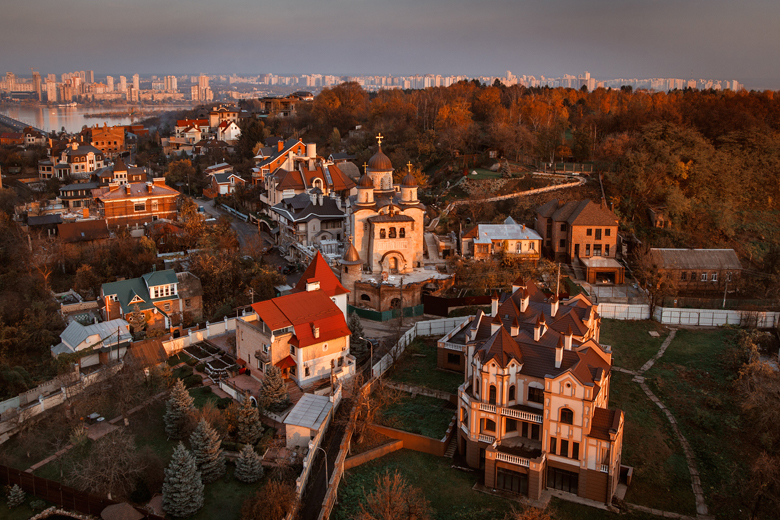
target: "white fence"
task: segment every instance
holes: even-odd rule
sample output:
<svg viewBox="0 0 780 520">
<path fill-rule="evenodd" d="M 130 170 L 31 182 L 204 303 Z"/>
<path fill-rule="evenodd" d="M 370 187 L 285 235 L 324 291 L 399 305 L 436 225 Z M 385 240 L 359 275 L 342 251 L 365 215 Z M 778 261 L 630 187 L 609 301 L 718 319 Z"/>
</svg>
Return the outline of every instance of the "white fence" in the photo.
<svg viewBox="0 0 780 520">
<path fill-rule="evenodd" d="M 445 318 L 436 320 L 422 321 L 418 322 L 401 337 L 395 346 L 372 367 L 372 377 L 380 377 L 387 369 L 391 367 L 394 361 L 398 359 L 408 345 L 418 336 L 443 335 L 449 332 L 455 327 L 470 319 L 468 317 L 457 317 L 453 318 Z"/>
<path fill-rule="evenodd" d="M 648 304 L 620 304 L 602 303 L 598 305 L 597 311 L 602 318 L 621 320 L 645 320 L 650 319 L 650 310 Z"/>
<path fill-rule="evenodd" d="M 188 346 L 193 345 L 213 337 L 219 336 L 236 330 L 236 322 L 240 319 L 246 322 L 256 321 L 257 315 L 253 312 L 247 313 L 245 309 L 240 317 L 226 317 L 221 321 L 213 323 L 206 322 L 206 328 L 198 330 L 190 329 L 187 334 L 180 337 L 167 340 L 162 343 L 168 355 L 171 356 L 179 352 Z"/>
<path fill-rule="evenodd" d="M 780 312 L 766 312 L 707 309 L 687 309 L 656 307 L 654 314 L 654 319 L 662 324 L 673 325 L 708 326 L 738 325 L 761 328 L 776 328 L 780 323 Z"/>
</svg>

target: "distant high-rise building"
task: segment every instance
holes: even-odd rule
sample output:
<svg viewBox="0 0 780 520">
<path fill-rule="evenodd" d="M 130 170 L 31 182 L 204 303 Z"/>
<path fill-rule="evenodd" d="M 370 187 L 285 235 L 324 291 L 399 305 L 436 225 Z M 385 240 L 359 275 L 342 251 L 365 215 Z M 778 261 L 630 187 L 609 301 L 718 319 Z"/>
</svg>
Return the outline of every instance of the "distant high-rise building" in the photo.
<svg viewBox="0 0 780 520">
<path fill-rule="evenodd" d="M 125 76 L 119 76 L 119 91 L 124 93 L 127 89 L 127 80 Z"/>
<path fill-rule="evenodd" d="M 114 90 L 114 80 L 113 76 L 107 76 L 106 78 L 107 92 L 113 92 Z"/>
<path fill-rule="evenodd" d="M 166 91 L 176 91 L 178 90 L 177 79 L 175 76 L 166 76 L 164 82 L 165 80 L 165 87 L 164 87 Z"/>
<path fill-rule="evenodd" d="M 191 100 L 195 101 L 199 101 L 200 99 L 200 90 L 198 86 L 199 85 L 193 85 L 190 87 L 191 99 Z"/>
<path fill-rule="evenodd" d="M 57 102 L 57 85 L 56 81 L 51 81 L 47 80 L 45 84 L 46 98 L 48 102 Z"/>
<path fill-rule="evenodd" d="M 39 72 L 33 71 L 33 88 L 37 95 L 38 101 L 42 101 L 41 77 Z"/>
<path fill-rule="evenodd" d="M 86 71 L 86 82 L 91 84 L 94 83 L 94 71 L 92 70 L 88 70 L 90 71 Z"/>
<path fill-rule="evenodd" d="M 140 79 L 139 74 L 134 74 L 132 78 L 133 84 L 133 88 L 136 90 L 140 90 Z"/>
<path fill-rule="evenodd" d="M 208 101 L 206 93 L 206 90 L 209 89 L 209 77 L 201 74 L 198 78 L 199 95 L 198 99 L 204 101 Z"/>
</svg>

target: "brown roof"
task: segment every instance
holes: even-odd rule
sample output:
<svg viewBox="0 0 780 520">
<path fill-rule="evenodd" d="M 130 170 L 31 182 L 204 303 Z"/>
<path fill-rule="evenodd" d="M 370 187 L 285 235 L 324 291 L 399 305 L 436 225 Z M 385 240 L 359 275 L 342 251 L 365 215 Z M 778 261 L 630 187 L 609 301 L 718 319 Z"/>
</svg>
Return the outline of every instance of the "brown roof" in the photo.
<svg viewBox="0 0 780 520">
<path fill-rule="evenodd" d="M 376 154 L 371 157 L 368 162 L 368 168 L 372 170 L 387 171 L 394 169 L 389 158 L 383 153 L 380 145 Z"/>
<path fill-rule="evenodd" d="M 613 212 L 604 206 L 595 203 L 589 200 L 573 201 L 564 204 L 560 201 L 555 199 L 537 208 L 536 212 L 540 216 L 546 218 L 551 218 L 556 222 L 566 222 L 572 225 L 615 226 L 618 224 L 618 218 Z"/>
<path fill-rule="evenodd" d="M 695 270 L 724 269 L 741 270 L 742 266 L 734 250 L 732 249 L 677 249 L 653 248 L 649 250 L 654 264 L 663 269 L 684 269 Z"/>
<path fill-rule="evenodd" d="M 166 196 L 178 196 L 179 192 L 173 189 L 158 183 L 153 183 L 150 191 L 146 183 L 128 183 L 114 190 L 104 189 L 97 197 L 104 201 L 111 200 L 120 200 L 134 198 Z"/>
<path fill-rule="evenodd" d="M 604 440 L 610 440 L 610 433 L 617 433 L 619 422 L 623 414 L 622 410 L 611 410 L 603 408 L 595 408 L 594 415 L 591 424 L 591 430 L 588 437 Z"/>
<path fill-rule="evenodd" d="M 523 365 L 523 355 L 518 344 L 514 340 L 504 327 L 502 327 L 477 349 L 476 355 L 479 356 L 484 364 L 495 358 L 500 367 L 505 368 L 513 358 L 519 363 Z"/>
<path fill-rule="evenodd" d="M 348 293 L 350 291 L 344 288 L 320 252 L 318 251 L 312 261 L 304 272 L 295 288 L 300 291 L 306 291 L 307 280 L 317 280 L 320 284 L 320 288 L 330 297 Z"/>
<path fill-rule="evenodd" d="M 163 338 L 154 338 L 141 341 L 133 342 L 127 350 L 131 360 L 143 367 L 154 366 L 163 363 L 168 359 L 168 355 L 162 343 Z"/>
<path fill-rule="evenodd" d="M 58 234 L 63 242 L 68 243 L 72 243 L 85 242 L 110 238 L 110 234 L 106 220 L 87 220 L 69 223 L 58 224 Z"/>
</svg>

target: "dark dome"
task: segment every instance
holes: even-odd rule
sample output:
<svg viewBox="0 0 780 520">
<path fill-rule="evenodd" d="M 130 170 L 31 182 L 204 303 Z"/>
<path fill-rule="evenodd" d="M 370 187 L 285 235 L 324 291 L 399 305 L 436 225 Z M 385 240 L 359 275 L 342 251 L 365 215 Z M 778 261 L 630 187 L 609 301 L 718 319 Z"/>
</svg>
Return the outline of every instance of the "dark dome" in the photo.
<svg viewBox="0 0 780 520">
<path fill-rule="evenodd" d="M 359 180 L 358 185 L 358 187 L 365 188 L 373 188 L 374 186 L 372 179 L 366 174 L 363 174 Z"/>
<path fill-rule="evenodd" d="M 390 160 L 382 151 L 380 145 L 378 152 L 370 158 L 367 164 L 368 168 L 374 170 L 385 171 L 389 171 L 393 169 L 392 164 Z"/>
<path fill-rule="evenodd" d="M 411 173 L 407 173 L 407 175 L 402 179 L 401 186 L 406 187 L 417 187 L 417 183 L 415 178 Z"/>
</svg>

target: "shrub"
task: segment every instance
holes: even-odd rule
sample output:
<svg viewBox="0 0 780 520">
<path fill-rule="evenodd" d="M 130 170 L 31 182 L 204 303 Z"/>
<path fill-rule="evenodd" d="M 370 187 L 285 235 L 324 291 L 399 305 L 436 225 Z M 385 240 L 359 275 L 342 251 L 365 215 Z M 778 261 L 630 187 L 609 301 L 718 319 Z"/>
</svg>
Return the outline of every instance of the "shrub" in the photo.
<svg viewBox="0 0 780 520">
<path fill-rule="evenodd" d="M 7 486 L 7 504 L 9 509 L 15 508 L 25 502 L 25 493 L 17 483 L 12 486 Z"/>
<path fill-rule="evenodd" d="M 188 388 L 195 387 L 201 385 L 203 380 L 202 376 L 194 374 L 183 379 L 184 385 Z"/>
<path fill-rule="evenodd" d="M 205 373 L 205 369 L 206 367 L 205 363 L 200 363 L 195 366 L 195 371 L 203 373 Z"/>
<path fill-rule="evenodd" d="M 192 367 L 198 364 L 198 360 L 194 358 L 190 357 L 185 362 L 188 366 Z"/>
<path fill-rule="evenodd" d="M 216 407 L 221 410 L 223 410 L 230 406 L 230 404 L 234 402 L 231 398 L 227 397 L 223 398 L 221 398 L 216 401 Z"/>
<path fill-rule="evenodd" d="M 35 500 L 30 502 L 29 507 L 34 511 L 41 511 L 47 508 L 47 504 L 45 501 L 41 500 Z"/>
</svg>

